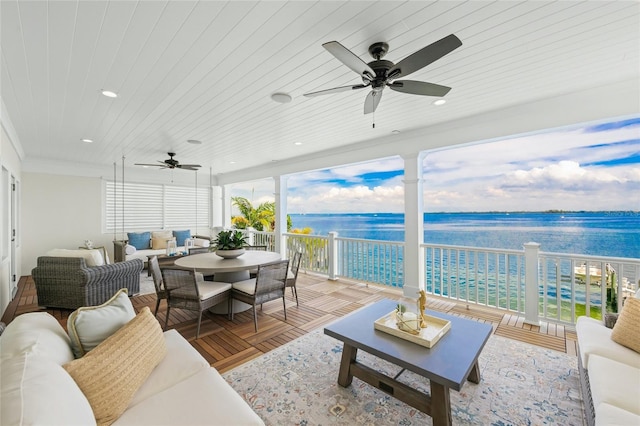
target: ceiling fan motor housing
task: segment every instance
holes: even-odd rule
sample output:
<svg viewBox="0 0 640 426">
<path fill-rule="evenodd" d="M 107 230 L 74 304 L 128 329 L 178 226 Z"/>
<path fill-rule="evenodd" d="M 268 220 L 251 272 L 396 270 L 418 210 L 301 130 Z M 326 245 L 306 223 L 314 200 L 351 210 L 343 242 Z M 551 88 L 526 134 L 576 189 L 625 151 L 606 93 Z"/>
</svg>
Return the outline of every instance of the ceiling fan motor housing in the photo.
<svg viewBox="0 0 640 426">
<path fill-rule="evenodd" d="M 164 162 L 172 168 L 175 168 L 179 163 L 178 161 L 173 158 L 176 154 L 172 152 L 168 152 L 168 154 L 170 157 L 170 158 L 164 161 Z"/>
<path fill-rule="evenodd" d="M 375 71 L 376 74 L 373 80 L 371 80 L 371 85 L 372 89 L 377 90 L 375 89 L 381 90 L 385 85 L 387 81 L 388 77 L 387 75 L 389 70 L 394 66 L 393 62 L 386 60 L 376 60 L 367 64 Z M 366 85 L 367 81 L 363 78 Z"/>
</svg>

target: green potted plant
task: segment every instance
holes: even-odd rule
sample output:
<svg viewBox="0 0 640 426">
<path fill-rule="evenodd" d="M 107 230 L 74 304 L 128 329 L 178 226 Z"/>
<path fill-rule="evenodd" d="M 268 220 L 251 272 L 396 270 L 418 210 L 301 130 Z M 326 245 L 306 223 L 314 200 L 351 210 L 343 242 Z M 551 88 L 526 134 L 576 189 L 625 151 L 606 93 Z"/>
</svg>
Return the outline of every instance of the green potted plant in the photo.
<svg viewBox="0 0 640 426">
<path fill-rule="evenodd" d="M 235 258 L 241 255 L 245 252 L 246 240 L 246 235 L 240 231 L 236 230 L 229 230 L 227 231 L 221 231 L 214 241 L 216 249 L 216 254 L 224 258 Z"/>
</svg>

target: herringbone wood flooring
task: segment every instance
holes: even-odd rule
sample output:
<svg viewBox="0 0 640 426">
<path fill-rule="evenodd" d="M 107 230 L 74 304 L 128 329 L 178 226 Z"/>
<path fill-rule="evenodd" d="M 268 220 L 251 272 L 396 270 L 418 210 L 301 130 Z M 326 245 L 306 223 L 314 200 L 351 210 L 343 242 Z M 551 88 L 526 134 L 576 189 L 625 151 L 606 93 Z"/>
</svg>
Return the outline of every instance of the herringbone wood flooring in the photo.
<svg viewBox="0 0 640 426">
<path fill-rule="evenodd" d="M 296 306 L 295 300 L 289 290 L 286 297 L 287 317 L 285 322 L 281 300 L 264 304 L 263 309 L 258 311 L 258 333 L 254 332 L 253 318 L 251 309 L 235 315 L 233 321 L 228 321 L 227 316 L 206 312 L 203 316 L 199 339 L 195 339 L 197 317 L 195 312 L 172 309 L 168 328 L 175 328 L 204 356 L 213 367 L 223 372 L 259 356 L 366 305 L 385 298 L 398 299 L 402 297 L 401 291 L 374 285 L 369 285 L 341 280 L 332 282 L 321 276 L 299 273 L 297 285 L 300 305 Z M 495 334 L 547 348 L 576 355 L 576 334 L 562 326 L 547 323 L 537 326 L 525 325 L 522 317 L 503 312 L 470 305 L 459 304 L 435 297 L 428 297 L 428 309 L 444 312 L 492 324 Z M 45 311 L 55 316 L 66 329 L 66 318 L 72 311 L 38 308 L 34 282 L 30 276 L 21 278 L 18 287 L 18 293 L 5 312 L 2 321 L 7 323 L 22 313 L 37 311 Z M 138 311 L 147 305 L 153 312 L 156 301 L 155 294 L 132 296 L 133 307 Z M 163 326 L 166 313 L 166 304 L 162 301 L 157 317 Z"/>
</svg>

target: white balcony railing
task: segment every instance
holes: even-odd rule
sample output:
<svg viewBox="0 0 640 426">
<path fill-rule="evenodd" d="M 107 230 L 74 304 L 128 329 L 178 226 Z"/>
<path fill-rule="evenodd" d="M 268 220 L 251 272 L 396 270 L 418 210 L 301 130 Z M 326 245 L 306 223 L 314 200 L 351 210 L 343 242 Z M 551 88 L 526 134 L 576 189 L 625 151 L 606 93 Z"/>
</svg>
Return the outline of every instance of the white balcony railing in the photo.
<svg viewBox="0 0 640 426">
<path fill-rule="evenodd" d="M 640 259 L 591 256 L 576 254 L 548 253 L 540 251 L 538 243 L 526 243 L 524 250 L 513 250 L 426 244 L 422 245 L 425 263 L 425 290 L 429 293 L 461 302 L 509 311 L 525 316 L 525 321 L 534 324 L 542 320 L 566 324 L 574 324 L 578 316 L 586 315 L 600 319 L 604 312 L 619 312 L 625 298 L 637 291 L 640 280 Z M 285 233 L 287 257 L 291 258 L 297 249 L 304 253 L 301 270 L 328 275 L 330 279 L 346 278 L 400 288 L 404 287 L 404 243 L 400 242 L 343 238 L 334 233 L 324 236 Z M 274 250 L 274 234 L 254 232 L 254 245 L 267 245 Z"/>
</svg>

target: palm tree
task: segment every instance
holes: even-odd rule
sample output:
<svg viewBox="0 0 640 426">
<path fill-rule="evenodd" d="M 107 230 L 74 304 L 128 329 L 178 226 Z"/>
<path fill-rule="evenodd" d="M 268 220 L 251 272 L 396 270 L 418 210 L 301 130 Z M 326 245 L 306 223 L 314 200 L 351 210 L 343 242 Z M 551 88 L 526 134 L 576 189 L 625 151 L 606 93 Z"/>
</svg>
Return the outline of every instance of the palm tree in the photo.
<svg viewBox="0 0 640 426">
<path fill-rule="evenodd" d="M 275 218 L 275 202 L 267 202 L 261 203 L 258 207 L 254 207 L 250 201 L 243 197 L 232 197 L 231 200 L 234 206 L 237 207 L 241 215 L 241 219 L 232 218 L 232 221 L 237 228 L 244 229 L 248 227 L 251 227 L 259 231 L 270 231 Z"/>
<path fill-rule="evenodd" d="M 254 207 L 250 201 L 243 197 L 232 197 L 231 200 L 233 205 L 237 207 L 241 215 L 232 217 L 232 223 L 239 229 L 244 229 L 251 227 L 259 231 L 272 231 L 275 226 L 275 202 L 267 202 L 261 203 L 258 207 Z M 287 230 L 291 229 L 291 218 L 287 214 Z"/>
</svg>

